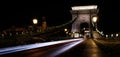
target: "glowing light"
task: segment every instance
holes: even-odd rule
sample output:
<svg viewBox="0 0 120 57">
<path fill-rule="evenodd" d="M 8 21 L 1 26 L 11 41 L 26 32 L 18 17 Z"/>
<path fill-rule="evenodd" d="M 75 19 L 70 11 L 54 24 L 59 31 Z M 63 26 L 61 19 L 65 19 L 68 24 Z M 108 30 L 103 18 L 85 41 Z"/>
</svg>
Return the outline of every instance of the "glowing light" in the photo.
<svg viewBox="0 0 120 57">
<path fill-rule="evenodd" d="M 64 29 L 64 31 L 67 31 L 67 29 Z"/>
<path fill-rule="evenodd" d="M 113 34 L 111 34 L 111 37 L 113 37 Z"/>
<path fill-rule="evenodd" d="M 38 23 L 38 20 L 37 19 L 33 19 L 33 23 L 36 24 Z"/>
<path fill-rule="evenodd" d="M 79 37 L 79 33 L 74 33 L 74 37 L 76 38 Z"/>
<path fill-rule="evenodd" d="M 57 44 L 64 43 L 72 41 L 82 40 L 80 39 L 71 39 L 67 40 L 55 41 L 49 42 L 39 43 L 26 45 L 17 46 L 13 47 L 3 48 L 0 49 L 0 55 L 11 53 L 16 52 L 27 50 L 37 48 L 48 46 Z"/>
<path fill-rule="evenodd" d="M 91 32 L 89 30 L 85 30 L 85 32 Z"/>
<path fill-rule="evenodd" d="M 116 34 L 116 37 L 120 36 L 118 35 L 120 34 Z"/>
<path fill-rule="evenodd" d="M 108 37 L 108 35 L 105 36 Z"/>
<path fill-rule="evenodd" d="M 74 31 L 73 34 L 75 33 Z"/>
<path fill-rule="evenodd" d="M 69 32 L 66 32 L 67 35 Z"/>
<path fill-rule="evenodd" d="M 95 17 L 97 16 L 93 17 L 92 21 L 95 22 L 97 22 L 97 17 Z"/>
<path fill-rule="evenodd" d="M 76 6 L 72 7 L 72 10 L 88 10 L 97 9 L 97 5 L 92 5 L 90 6 Z"/>
</svg>

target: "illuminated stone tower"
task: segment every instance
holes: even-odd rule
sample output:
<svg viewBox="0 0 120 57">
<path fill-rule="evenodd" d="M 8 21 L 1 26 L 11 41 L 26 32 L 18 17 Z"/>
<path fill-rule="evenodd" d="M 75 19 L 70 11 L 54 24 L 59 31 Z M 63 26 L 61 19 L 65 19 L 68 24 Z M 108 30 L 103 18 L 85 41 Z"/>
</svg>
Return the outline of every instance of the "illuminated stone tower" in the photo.
<svg viewBox="0 0 120 57">
<path fill-rule="evenodd" d="M 92 17 L 97 16 L 98 11 L 97 6 L 98 5 L 89 5 L 87 6 L 73 6 L 71 11 L 72 15 L 72 19 L 75 19 L 77 16 L 77 19 L 75 21 L 72 25 L 72 27 L 71 32 L 75 32 L 73 33 L 77 32 L 82 33 L 80 32 L 84 29 L 80 27 L 83 27 L 81 25 L 83 24 L 84 25 L 87 24 L 89 26 L 86 28 L 89 28 L 90 35 L 88 36 L 92 37 L 92 29 L 93 31 L 92 24 L 92 19 L 91 21 Z M 85 23 L 86 24 L 84 24 L 84 23 Z"/>
</svg>

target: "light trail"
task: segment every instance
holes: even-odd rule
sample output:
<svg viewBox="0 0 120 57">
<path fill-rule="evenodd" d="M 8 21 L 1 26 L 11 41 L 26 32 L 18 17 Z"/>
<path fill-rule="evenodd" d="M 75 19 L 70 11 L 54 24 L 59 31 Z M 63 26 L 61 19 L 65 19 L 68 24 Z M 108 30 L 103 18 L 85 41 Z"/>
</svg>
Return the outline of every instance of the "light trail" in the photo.
<svg viewBox="0 0 120 57">
<path fill-rule="evenodd" d="M 17 46 L 13 47 L 1 48 L 0 51 L 0 55 L 11 53 L 22 51 L 31 49 L 43 47 L 57 44 L 70 42 L 73 41 L 81 40 L 81 38 L 79 39 L 71 39 L 67 40 L 55 41 L 50 42 L 38 43 L 26 45 Z"/>
<path fill-rule="evenodd" d="M 46 57 L 56 57 L 56 56 L 61 54 L 66 51 L 70 49 L 78 44 L 82 43 L 84 40 L 85 39 L 80 38 L 80 40 L 78 41 L 72 42 L 63 46 L 60 47 L 55 50 L 57 51 L 52 51 L 54 52 L 50 54 L 45 56 Z"/>
</svg>

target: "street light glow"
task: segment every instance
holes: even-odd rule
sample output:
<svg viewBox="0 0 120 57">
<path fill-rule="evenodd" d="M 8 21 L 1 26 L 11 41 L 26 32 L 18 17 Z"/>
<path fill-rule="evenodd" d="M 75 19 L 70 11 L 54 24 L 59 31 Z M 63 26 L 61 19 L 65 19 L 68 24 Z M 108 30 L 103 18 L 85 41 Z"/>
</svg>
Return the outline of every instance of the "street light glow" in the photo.
<svg viewBox="0 0 120 57">
<path fill-rule="evenodd" d="M 97 22 L 97 17 L 96 16 L 92 18 L 92 20 L 93 22 Z"/>
<path fill-rule="evenodd" d="M 37 19 L 33 19 L 33 24 L 37 24 L 38 22 L 38 20 Z"/>
<path fill-rule="evenodd" d="M 113 34 L 111 34 L 111 37 L 113 37 Z"/>
<path fill-rule="evenodd" d="M 108 36 L 109 35 L 106 35 L 106 39 Z"/>
<path fill-rule="evenodd" d="M 116 36 L 117 38 L 119 34 L 116 34 Z"/>
<path fill-rule="evenodd" d="M 67 31 L 66 27 L 64 30 L 65 31 Z"/>
</svg>

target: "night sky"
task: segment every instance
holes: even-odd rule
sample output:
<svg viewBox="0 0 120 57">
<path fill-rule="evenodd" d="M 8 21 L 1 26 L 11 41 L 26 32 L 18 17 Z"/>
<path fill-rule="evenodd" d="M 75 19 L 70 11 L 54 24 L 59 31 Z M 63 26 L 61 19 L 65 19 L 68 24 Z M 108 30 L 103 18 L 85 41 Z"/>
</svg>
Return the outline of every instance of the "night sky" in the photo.
<svg viewBox="0 0 120 57">
<path fill-rule="evenodd" d="M 99 9 L 100 9 L 98 14 L 99 16 L 99 20 L 98 25 L 99 29 L 104 31 L 107 32 L 118 32 L 120 31 L 119 24 L 120 24 L 118 16 L 119 16 L 119 8 L 116 7 L 120 6 L 115 2 L 119 2 L 117 1 L 112 1 L 108 0 L 110 1 L 92 0 L 57 0 L 53 1 L 49 0 L 43 0 L 38 1 L 9 1 L 1 2 L 0 7 L 0 29 L 7 28 L 14 25 L 15 26 L 23 26 L 30 25 L 32 24 L 32 20 L 33 18 L 37 18 L 39 21 L 39 25 L 41 21 L 43 16 L 47 17 L 46 18 L 46 20 L 48 24 L 48 26 L 52 26 L 59 25 L 65 23 L 70 20 L 71 20 L 71 16 L 70 9 L 71 11 L 71 6 L 75 6 L 88 5 L 98 5 Z"/>
</svg>

